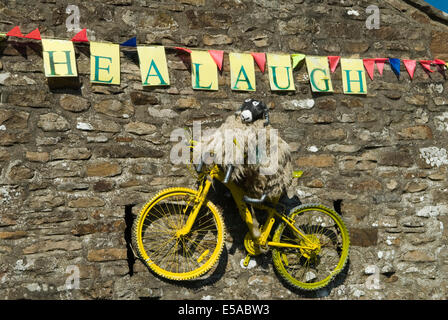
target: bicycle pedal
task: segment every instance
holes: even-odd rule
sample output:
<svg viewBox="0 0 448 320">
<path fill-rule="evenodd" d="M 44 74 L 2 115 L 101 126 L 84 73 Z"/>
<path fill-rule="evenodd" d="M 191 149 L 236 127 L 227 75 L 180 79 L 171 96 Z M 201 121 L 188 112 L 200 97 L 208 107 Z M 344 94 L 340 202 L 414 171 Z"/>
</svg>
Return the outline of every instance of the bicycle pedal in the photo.
<svg viewBox="0 0 448 320">
<path fill-rule="evenodd" d="M 247 256 L 246 254 L 245 260 L 244 258 L 243 265 L 244 267 L 248 267 L 249 264 L 252 257 L 250 257 L 252 256 L 248 254 Z"/>
</svg>

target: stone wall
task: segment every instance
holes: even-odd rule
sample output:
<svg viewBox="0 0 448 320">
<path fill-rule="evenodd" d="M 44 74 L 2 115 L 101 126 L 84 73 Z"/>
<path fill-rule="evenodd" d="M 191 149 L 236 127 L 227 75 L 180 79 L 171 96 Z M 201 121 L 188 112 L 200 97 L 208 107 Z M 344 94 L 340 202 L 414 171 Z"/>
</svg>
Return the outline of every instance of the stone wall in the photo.
<svg viewBox="0 0 448 320">
<path fill-rule="evenodd" d="M 253 94 L 230 91 L 227 55 L 218 92 L 192 91 L 189 68 L 172 49 L 167 49 L 172 84 L 169 88 L 142 90 L 135 50 L 122 50 L 122 86 L 102 86 L 89 84 L 90 66 L 87 45 L 76 45 L 79 82 L 48 81 L 44 76 L 40 44 L 11 39 L 0 44 L 0 298 L 106 299 L 300 299 L 306 297 L 329 299 L 361 298 L 376 299 L 440 299 L 448 297 L 448 261 L 447 234 L 448 214 L 447 154 L 448 132 L 448 98 L 444 77 L 436 71 L 429 78 L 419 66 L 412 82 L 403 67 L 399 81 L 387 64 L 382 78 L 376 71 L 375 81 L 368 80 L 368 95 L 359 97 L 343 95 L 340 68 L 332 75 L 335 94 L 312 95 L 304 66 L 294 72 L 297 92 L 285 93 L 270 92 L 267 75 L 257 71 L 257 91 Z M 272 123 L 293 149 L 295 165 L 305 171 L 297 190 L 303 202 L 321 202 L 340 211 L 350 230 L 352 245 L 348 270 L 327 289 L 311 294 L 289 291 L 275 275 L 269 255 L 257 260 L 257 266 L 249 270 L 239 267 L 244 251 L 241 240 L 245 231 L 232 204 L 222 203 L 228 234 L 225 252 L 216 270 L 207 279 L 187 284 L 166 282 L 156 277 L 132 256 L 127 245 L 133 217 L 154 192 L 168 186 L 194 185 L 185 167 L 172 166 L 169 161 L 170 134 L 173 129 L 191 125 L 193 120 L 202 120 L 205 127 L 215 127 L 248 96 L 261 99 L 270 105 Z M 38 27 L 44 36 L 69 39 L 75 34 L 66 30 L 66 7 L 73 3 L 80 7 L 81 27 L 89 28 L 89 38 L 120 43 L 136 35 L 139 43 L 217 49 L 238 52 L 275 52 L 352 57 L 389 57 L 423 59 L 448 59 L 448 31 L 446 17 L 419 1 L 380 0 L 296 0 L 292 1 L 242 0 L 123 0 L 89 1 L 41 0 L 36 3 L 18 0 L 0 0 L 0 30 L 6 32 L 18 24 L 25 33 Z M 366 29 L 366 8 L 372 4 L 380 7 L 381 29 Z M 80 288 L 71 289 L 66 286 L 76 271 L 80 270 Z"/>
</svg>

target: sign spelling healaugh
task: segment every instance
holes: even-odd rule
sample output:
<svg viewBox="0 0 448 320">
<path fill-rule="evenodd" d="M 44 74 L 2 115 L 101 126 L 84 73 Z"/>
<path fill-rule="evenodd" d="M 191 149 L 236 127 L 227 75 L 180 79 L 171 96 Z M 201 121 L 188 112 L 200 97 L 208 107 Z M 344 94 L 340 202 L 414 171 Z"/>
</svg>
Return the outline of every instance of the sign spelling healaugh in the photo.
<svg viewBox="0 0 448 320">
<path fill-rule="evenodd" d="M 255 62 L 263 74 L 267 66 L 270 87 L 271 91 L 295 91 L 295 84 L 293 70 L 299 67 L 301 62 L 305 60 L 312 92 L 317 93 L 334 92 L 331 76 L 340 64 L 342 76 L 344 94 L 367 94 L 366 72 L 372 81 L 374 80 L 375 64 L 380 75 L 383 75 L 384 66 L 386 62 L 395 74 L 400 78 L 401 63 L 402 61 L 411 79 L 413 79 L 417 64 L 416 59 L 381 58 L 349 59 L 338 56 L 309 56 L 299 53 L 288 54 L 268 53 L 228 53 L 230 65 L 230 90 L 256 92 Z M 38 27 L 24 35 L 18 25 L 5 34 L 0 33 L 0 40 L 4 40 L 10 37 L 42 41 L 45 77 L 78 77 L 75 52 L 73 43 L 88 44 L 90 48 L 90 81 L 94 83 L 120 85 L 120 47 L 136 47 L 138 54 L 142 86 L 170 86 L 169 70 L 164 46 L 137 46 L 137 36 L 119 44 L 94 42 L 90 42 L 87 37 L 86 29 L 82 29 L 73 37 L 71 41 L 55 39 L 42 39 Z M 183 56 L 184 63 L 191 63 L 191 81 L 193 90 L 202 90 L 217 91 L 219 86 L 218 71 L 224 72 L 224 50 L 192 50 L 187 48 L 175 47 Z M 417 60 L 421 66 L 428 74 L 437 71 L 444 73 L 448 68 L 448 62 L 438 59 L 433 60 Z M 185 54 L 189 54 L 191 59 L 186 59 Z"/>
</svg>

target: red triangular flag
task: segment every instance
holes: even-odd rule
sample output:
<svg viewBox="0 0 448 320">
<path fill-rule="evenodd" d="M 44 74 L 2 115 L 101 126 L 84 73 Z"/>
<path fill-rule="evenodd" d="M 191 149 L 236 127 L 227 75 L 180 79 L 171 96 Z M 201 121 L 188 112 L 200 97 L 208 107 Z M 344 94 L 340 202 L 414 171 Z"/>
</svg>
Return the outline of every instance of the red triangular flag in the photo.
<svg viewBox="0 0 448 320">
<path fill-rule="evenodd" d="M 444 71 L 445 73 L 446 62 L 443 60 L 440 59 L 436 59 L 432 62 L 437 65 L 437 68 L 439 72 L 441 72 L 445 77 Z"/>
<path fill-rule="evenodd" d="M 266 57 L 265 53 L 256 53 L 252 52 L 251 54 L 262 73 L 264 73 L 265 69 L 266 61 Z"/>
<path fill-rule="evenodd" d="M 368 74 L 372 81 L 374 79 L 374 75 L 375 59 L 363 59 L 364 66 L 367 71 Z"/>
<path fill-rule="evenodd" d="M 20 30 L 19 26 L 17 26 L 15 27 L 6 34 L 6 36 L 20 37 L 24 37 Z"/>
<path fill-rule="evenodd" d="M 432 62 L 435 64 L 440 65 L 446 65 L 446 62 L 444 60 L 436 59 Z"/>
<path fill-rule="evenodd" d="M 431 70 L 430 65 L 431 67 L 431 62 L 433 61 L 429 60 L 420 60 L 420 63 L 423 68 L 430 72 L 434 72 L 434 70 Z"/>
<path fill-rule="evenodd" d="M 223 62 L 224 51 L 218 50 L 210 50 L 208 51 L 211 56 L 217 65 L 219 70 L 221 71 Z"/>
<path fill-rule="evenodd" d="M 329 63 L 331 72 L 334 73 L 338 65 L 340 58 L 340 56 L 328 56 Z"/>
<path fill-rule="evenodd" d="M 37 27 L 36 29 L 32 31 L 25 36 L 24 37 L 26 38 L 38 40 L 41 40 L 41 37 L 40 32 Z"/>
<path fill-rule="evenodd" d="M 71 41 L 76 42 L 87 42 L 89 41 L 87 37 L 87 30 L 84 28 L 71 39 Z"/>
<path fill-rule="evenodd" d="M 181 47 L 175 47 L 175 49 L 183 51 L 189 53 L 193 52 L 189 49 Z"/>
<path fill-rule="evenodd" d="M 383 75 L 383 73 L 385 62 L 389 59 L 383 58 L 376 58 L 375 61 L 377 66 L 378 72 L 379 70 L 380 75 Z"/>
<path fill-rule="evenodd" d="M 408 72 L 411 78 L 412 80 L 413 78 L 416 67 L 416 60 L 414 60 L 402 59 L 404 66 L 405 64 L 406 69 Z"/>
</svg>

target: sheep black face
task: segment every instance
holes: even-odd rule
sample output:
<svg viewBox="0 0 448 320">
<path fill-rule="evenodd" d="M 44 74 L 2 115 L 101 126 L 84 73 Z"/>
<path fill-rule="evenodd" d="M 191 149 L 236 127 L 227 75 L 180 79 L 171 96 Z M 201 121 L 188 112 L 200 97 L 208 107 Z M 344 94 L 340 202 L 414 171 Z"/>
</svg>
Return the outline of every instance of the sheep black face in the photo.
<svg viewBox="0 0 448 320">
<path fill-rule="evenodd" d="M 236 113 L 240 115 L 241 120 L 246 123 L 250 123 L 262 118 L 266 119 L 265 120 L 264 126 L 269 125 L 269 119 L 268 108 L 263 102 L 252 99 L 246 99 L 240 108 Z"/>
</svg>

